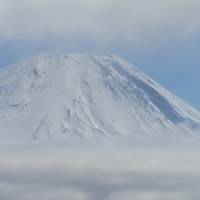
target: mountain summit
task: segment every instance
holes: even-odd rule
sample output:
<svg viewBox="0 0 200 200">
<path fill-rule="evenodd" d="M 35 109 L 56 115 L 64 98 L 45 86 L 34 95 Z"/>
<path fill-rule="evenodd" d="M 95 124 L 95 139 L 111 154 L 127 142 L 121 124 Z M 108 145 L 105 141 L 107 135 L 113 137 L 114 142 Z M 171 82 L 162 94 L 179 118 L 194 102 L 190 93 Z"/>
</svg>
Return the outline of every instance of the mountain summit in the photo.
<svg viewBox="0 0 200 200">
<path fill-rule="evenodd" d="M 17 139 L 21 140 L 30 139 L 41 139 L 76 136 L 86 138 L 115 135 L 139 135 L 143 134 L 158 135 L 179 133 L 188 134 L 196 134 L 200 133 L 200 113 L 189 106 L 131 65 L 122 59 L 116 56 L 97 56 L 85 54 L 42 54 L 26 60 L 16 65 L 5 68 L 0 71 L 0 139 Z"/>
</svg>

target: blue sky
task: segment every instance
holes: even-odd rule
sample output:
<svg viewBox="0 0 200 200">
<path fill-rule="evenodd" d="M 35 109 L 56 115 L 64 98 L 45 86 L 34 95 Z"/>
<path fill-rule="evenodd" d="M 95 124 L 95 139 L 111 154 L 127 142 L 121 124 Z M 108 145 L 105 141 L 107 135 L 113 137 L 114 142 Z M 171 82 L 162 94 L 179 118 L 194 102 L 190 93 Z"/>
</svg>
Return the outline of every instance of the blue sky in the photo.
<svg viewBox="0 0 200 200">
<path fill-rule="evenodd" d="M 165 0 L 161 1 L 155 0 L 149 1 L 123 0 L 125 1 L 113 0 L 87 0 L 83 1 L 79 0 L 52 0 L 50 3 L 46 0 L 21 0 L 17 1 L 11 0 L 2 0 L 0 3 L 0 22 L 1 26 L 0 35 L 0 68 L 32 55 L 39 53 L 43 51 L 86 52 L 105 54 L 115 53 L 123 57 L 146 73 L 190 104 L 200 110 L 200 95 L 199 90 L 200 81 L 199 77 L 200 71 L 200 61 L 199 57 L 200 47 L 200 24 L 199 20 L 200 16 L 199 12 L 200 2 L 193 0 Z"/>
</svg>

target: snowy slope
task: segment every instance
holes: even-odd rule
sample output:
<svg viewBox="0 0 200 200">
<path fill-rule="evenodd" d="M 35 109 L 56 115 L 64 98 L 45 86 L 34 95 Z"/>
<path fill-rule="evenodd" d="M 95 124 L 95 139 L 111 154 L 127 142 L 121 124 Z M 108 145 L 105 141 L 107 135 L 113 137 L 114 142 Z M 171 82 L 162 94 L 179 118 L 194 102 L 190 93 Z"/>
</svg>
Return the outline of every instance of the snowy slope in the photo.
<svg viewBox="0 0 200 200">
<path fill-rule="evenodd" d="M 0 140 L 12 138 L 20 140 L 33 139 L 41 139 L 76 136 L 87 138 L 92 138 L 101 136 L 120 135 L 149 134 L 153 135 L 170 134 L 179 132 L 185 134 L 196 134 L 200 133 L 200 114 L 192 108 L 177 98 L 127 62 L 116 56 L 97 56 L 85 54 L 50 54 L 46 53 L 31 58 L 15 65 L 6 68 L 0 71 Z"/>
</svg>

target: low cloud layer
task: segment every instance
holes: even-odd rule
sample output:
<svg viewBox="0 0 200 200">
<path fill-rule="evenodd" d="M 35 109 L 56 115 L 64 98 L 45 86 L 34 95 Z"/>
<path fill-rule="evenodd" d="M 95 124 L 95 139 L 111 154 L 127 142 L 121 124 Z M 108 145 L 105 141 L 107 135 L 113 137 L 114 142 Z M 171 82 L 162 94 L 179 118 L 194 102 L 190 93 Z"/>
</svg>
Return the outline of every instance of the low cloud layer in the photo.
<svg viewBox="0 0 200 200">
<path fill-rule="evenodd" d="M 60 0 L 21 0 L 17 1 L 13 0 L 0 0 L 0 25 L 1 23 L 0 36 L 1 39 L 26 39 L 30 40 L 49 37 L 61 38 L 70 41 L 84 40 L 87 39 L 102 45 L 105 45 L 117 42 L 124 44 L 133 44 L 144 43 L 155 39 L 157 40 L 161 39 L 164 40 L 172 36 L 192 37 L 200 32 L 199 20 L 200 16 L 199 10 L 200 2 L 195 0 L 154 0 L 150 1 L 142 0 L 108 0 Z"/>
<path fill-rule="evenodd" d="M 200 193 L 199 189 L 200 185 L 200 177 L 199 170 L 200 166 L 198 145 L 190 145 L 186 144 L 169 146 L 167 145 L 158 145 L 156 142 L 152 145 L 129 145 L 125 147 L 121 145 L 117 146 L 104 145 L 104 146 L 75 147 L 50 148 L 36 146 L 23 148 L 21 147 L 11 147 L 1 148 L 0 158 L 0 199 L 9 200 L 32 200 L 36 199 L 40 200 L 62 200 L 66 199 L 75 200 L 130 200 L 134 199 L 147 200 L 195 200 L 199 199 Z"/>
</svg>

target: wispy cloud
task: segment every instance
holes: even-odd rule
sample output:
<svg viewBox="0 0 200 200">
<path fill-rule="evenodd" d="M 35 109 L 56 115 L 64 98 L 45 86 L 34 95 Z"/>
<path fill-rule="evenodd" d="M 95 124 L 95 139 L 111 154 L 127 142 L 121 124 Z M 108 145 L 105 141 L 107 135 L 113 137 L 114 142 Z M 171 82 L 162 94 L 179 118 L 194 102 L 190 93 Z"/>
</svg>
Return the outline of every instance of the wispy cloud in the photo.
<svg viewBox="0 0 200 200">
<path fill-rule="evenodd" d="M 5 39 L 31 39 L 47 37 L 56 37 L 68 40 L 86 39 L 94 40 L 96 43 L 104 45 L 117 42 L 120 43 L 130 43 L 134 44 L 147 42 L 153 39 L 165 39 L 171 36 L 177 36 L 190 37 L 200 32 L 199 20 L 200 16 L 199 12 L 200 2 L 195 0 L 154 0 L 150 1 L 142 0 L 139 1 L 135 0 L 83 0 L 54 0 L 50 1 L 46 0 L 21 0 L 17 1 L 13 0 L 0 0 L 0 22 L 1 26 L 0 33 L 0 38 Z"/>
<path fill-rule="evenodd" d="M 200 166 L 198 145 L 187 144 L 188 148 L 184 150 L 186 144 L 170 146 L 166 145 L 162 146 L 153 141 L 153 145 L 141 146 L 134 144 L 127 147 L 119 145 L 110 147 L 111 145 L 82 147 L 79 146 L 59 148 L 34 147 L 18 148 L 9 148 L 1 149 L 0 172 L 0 199 L 9 200 L 13 199 L 20 200 L 38 199 L 47 200 L 61 199 L 82 200 L 122 200 L 138 199 L 143 200 L 157 200 L 161 199 L 166 200 L 194 200 L 198 199 L 200 194 L 199 190 L 200 184 L 199 168 Z"/>
</svg>

